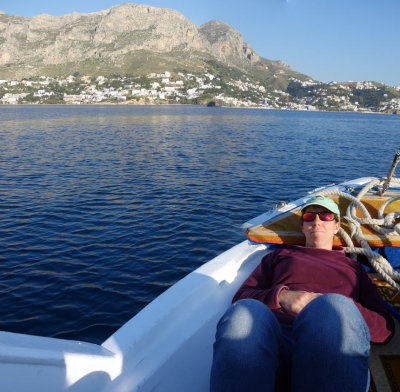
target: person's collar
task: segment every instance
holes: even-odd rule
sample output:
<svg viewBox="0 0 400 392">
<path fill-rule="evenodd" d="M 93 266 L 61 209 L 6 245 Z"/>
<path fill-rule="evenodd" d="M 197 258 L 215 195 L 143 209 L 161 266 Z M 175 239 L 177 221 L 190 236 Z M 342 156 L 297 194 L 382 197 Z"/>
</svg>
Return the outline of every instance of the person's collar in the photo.
<svg viewBox="0 0 400 392">
<path fill-rule="evenodd" d="M 285 246 L 291 248 L 291 247 L 295 248 L 298 247 L 306 249 L 315 249 L 322 250 L 326 251 L 326 249 L 316 248 L 311 247 L 307 247 L 304 245 L 287 245 Z M 345 253 L 344 250 L 344 248 L 342 246 L 334 245 L 333 244 L 332 251 L 343 253 Z"/>
</svg>

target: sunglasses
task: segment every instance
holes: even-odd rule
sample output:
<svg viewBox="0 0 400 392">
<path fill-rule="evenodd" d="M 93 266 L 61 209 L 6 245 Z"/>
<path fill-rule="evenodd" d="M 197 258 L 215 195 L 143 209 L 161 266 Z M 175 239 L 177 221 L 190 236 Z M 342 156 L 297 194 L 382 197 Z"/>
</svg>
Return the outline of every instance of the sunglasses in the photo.
<svg viewBox="0 0 400 392">
<path fill-rule="evenodd" d="M 326 211 L 322 211 L 320 212 L 307 212 L 302 214 L 302 220 L 307 222 L 311 222 L 315 220 L 317 215 L 318 215 L 320 220 L 323 221 L 331 221 L 335 219 L 336 219 L 336 215 L 334 213 Z"/>
</svg>

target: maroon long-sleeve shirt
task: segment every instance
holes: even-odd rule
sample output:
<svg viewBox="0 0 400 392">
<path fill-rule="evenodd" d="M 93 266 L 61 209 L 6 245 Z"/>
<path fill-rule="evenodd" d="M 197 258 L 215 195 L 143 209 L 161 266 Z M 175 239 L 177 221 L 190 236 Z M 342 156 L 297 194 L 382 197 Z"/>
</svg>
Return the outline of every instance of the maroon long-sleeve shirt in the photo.
<svg viewBox="0 0 400 392">
<path fill-rule="evenodd" d="M 388 310 L 378 293 L 375 285 L 359 262 L 346 257 L 342 248 L 330 250 L 299 246 L 288 246 L 283 249 L 273 251 L 264 257 L 258 266 L 242 285 L 234 297 L 233 302 L 246 298 L 252 298 L 261 301 L 271 309 L 281 323 L 291 324 L 295 317 L 284 310 L 278 302 L 278 295 L 281 289 L 298 290 L 325 294 L 330 293 L 341 294 L 353 300 L 363 316 L 369 328 L 372 342 L 377 343 L 384 343 L 390 339 L 394 331 L 394 323 Z"/>
</svg>

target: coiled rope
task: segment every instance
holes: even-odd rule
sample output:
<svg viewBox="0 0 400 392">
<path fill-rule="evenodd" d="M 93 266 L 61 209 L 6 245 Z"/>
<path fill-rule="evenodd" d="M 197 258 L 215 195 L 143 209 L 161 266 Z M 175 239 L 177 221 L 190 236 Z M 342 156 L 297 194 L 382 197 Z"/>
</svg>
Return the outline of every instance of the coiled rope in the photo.
<svg viewBox="0 0 400 392">
<path fill-rule="evenodd" d="M 400 211 L 392 212 L 384 216 L 384 212 L 388 205 L 399 199 L 400 197 L 396 197 L 388 198 L 381 206 L 379 210 L 377 219 L 372 218 L 369 212 L 361 201 L 361 199 L 371 188 L 380 186 L 387 183 L 387 178 L 375 179 L 365 185 L 356 197 L 344 192 L 336 190 L 329 190 L 323 191 L 317 194 L 324 196 L 338 196 L 350 200 L 351 202 L 344 217 L 349 224 L 351 232 L 350 236 L 342 227 L 338 233 L 343 239 L 347 245 L 344 249 L 346 253 L 357 254 L 361 254 L 367 256 L 372 266 L 381 277 L 398 291 L 400 291 L 400 273 L 394 270 L 388 261 L 382 256 L 371 249 L 366 238 L 361 229 L 361 225 L 367 225 L 378 233 L 388 236 L 400 234 L 400 222 L 395 224 L 396 219 L 400 218 Z M 364 216 L 361 218 L 356 216 L 356 211 L 358 207 Z M 400 183 L 400 179 L 395 178 L 391 178 L 389 182 L 394 183 Z M 355 247 L 352 238 L 360 244 L 360 247 Z"/>
</svg>

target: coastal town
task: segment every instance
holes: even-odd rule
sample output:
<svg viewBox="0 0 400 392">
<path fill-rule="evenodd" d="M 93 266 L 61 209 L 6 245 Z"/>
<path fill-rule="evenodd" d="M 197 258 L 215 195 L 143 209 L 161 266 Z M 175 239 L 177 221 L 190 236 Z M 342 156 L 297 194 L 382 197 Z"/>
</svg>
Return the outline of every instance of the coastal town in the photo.
<svg viewBox="0 0 400 392">
<path fill-rule="evenodd" d="M 400 114 L 400 87 L 391 87 L 373 82 L 337 82 L 323 83 L 311 79 L 303 81 L 291 77 L 286 89 L 271 88 L 269 84 L 252 81 L 245 76 L 238 80 L 225 78 L 211 73 L 197 74 L 182 72 L 173 73 L 166 71 L 158 74 L 154 72 L 144 76 L 90 76 L 77 73 L 64 77 L 39 76 L 20 80 L 0 80 L 0 103 L 5 105 L 10 104 L 163 104 L 206 104 L 213 106 L 246 107 L 289 110 L 316 110 L 389 113 Z"/>
</svg>

